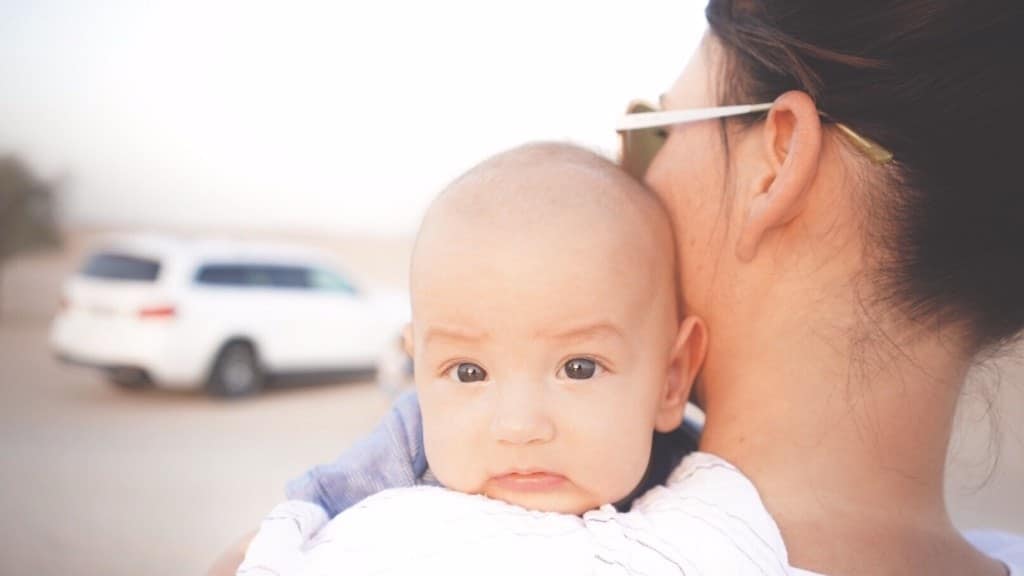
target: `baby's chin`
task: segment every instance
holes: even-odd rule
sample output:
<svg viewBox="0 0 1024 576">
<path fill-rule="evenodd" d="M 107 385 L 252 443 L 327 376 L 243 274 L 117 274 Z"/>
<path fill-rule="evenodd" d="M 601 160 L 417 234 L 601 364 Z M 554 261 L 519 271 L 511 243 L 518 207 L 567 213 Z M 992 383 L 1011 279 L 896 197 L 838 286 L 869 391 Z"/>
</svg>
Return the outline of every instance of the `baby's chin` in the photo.
<svg viewBox="0 0 1024 576">
<path fill-rule="evenodd" d="M 566 514 L 579 516 L 588 511 L 596 509 L 605 504 L 590 495 L 578 490 L 565 489 L 548 492 L 519 492 L 490 488 L 486 488 L 481 493 L 488 497 L 534 511 Z"/>
</svg>

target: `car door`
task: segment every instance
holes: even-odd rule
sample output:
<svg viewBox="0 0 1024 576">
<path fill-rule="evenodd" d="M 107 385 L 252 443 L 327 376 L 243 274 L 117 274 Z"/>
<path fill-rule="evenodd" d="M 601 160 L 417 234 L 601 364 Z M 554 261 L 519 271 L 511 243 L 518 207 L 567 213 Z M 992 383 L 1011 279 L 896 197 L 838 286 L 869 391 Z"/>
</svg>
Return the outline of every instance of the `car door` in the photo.
<svg viewBox="0 0 1024 576">
<path fill-rule="evenodd" d="M 362 368 L 372 366 L 380 352 L 379 336 L 380 326 L 364 296 L 341 272 L 322 266 L 309 266 L 307 270 L 310 288 L 307 292 L 309 311 L 309 348 L 316 351 L 317 363 L 326 368 L 341 369 Z"/>
<path fill-rule="evenodd" d="M 216 259 L 201 263 L 196 273 L 187 317 L 192 328 L 189 332 L 192 336 L 189 346 L 201 348 L 211 363 L 218 350 L 228 339 L 243 339 L 254 343 L 264 368 L 276 372 L 290 357 L 289 326 L 294 323 L 295 307 L 290 299 L 273 285 L 272 267 L 261 263 Z"/>
</svg>

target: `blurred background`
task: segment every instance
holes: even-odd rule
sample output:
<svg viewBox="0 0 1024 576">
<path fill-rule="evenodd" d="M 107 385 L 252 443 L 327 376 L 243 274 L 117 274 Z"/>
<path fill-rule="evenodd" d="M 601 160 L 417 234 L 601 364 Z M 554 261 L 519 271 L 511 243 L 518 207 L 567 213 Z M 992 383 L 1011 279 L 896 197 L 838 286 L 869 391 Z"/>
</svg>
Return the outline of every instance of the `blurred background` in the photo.
<svg viewBox="0 0 1024 576">
<path fill-rule="evenodd" d="M 249 530 L 280 497 L 286 481 L 349 446 L 382 416 L 408 368 L 396 345 L 397 328 L 408 313 L 404 291 L 411 240 L 424 208 L 445 183 L 482 158 L 529 139 L 569 140 L 615 154 L 614 120 L 633 97 L 656 98 L 681 70 L 704 29 L 703 2 L 640 0 L 628 3 L 560 2 L 252 2 L 8 0 L 0 2 L 0 506 L 0 574 L 200 574 L 227 545 Z M 1024 531 L 1024 388 L 1024 367 L 1009 357 L 990 361 L 972 376 L 951 451 L 949 497 L 957 525 Z"/>
</svg>

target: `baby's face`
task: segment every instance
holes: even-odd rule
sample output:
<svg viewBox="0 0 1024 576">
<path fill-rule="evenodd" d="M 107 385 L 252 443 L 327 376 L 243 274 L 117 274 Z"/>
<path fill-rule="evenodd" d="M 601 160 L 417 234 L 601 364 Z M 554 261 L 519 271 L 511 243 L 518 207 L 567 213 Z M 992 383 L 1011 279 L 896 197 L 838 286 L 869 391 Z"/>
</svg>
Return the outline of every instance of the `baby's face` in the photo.
<svg viewBox="0 0 1024 576">
<path fill-rule="evenodd" d="M 482 494 L 533 509 L 577 514 L 626 497 L 640 482 L 648 464 L 653 430 L 677 426 L 681 409 L 665 409 L 679 326 L 673 284 L 671 244 L 656 224 L 643 228 L 643 209 L 616 210 L 609 202 L 574 202 L 570 196 L 593 194 L 593 178 L 558 173 L 543 182 L 560 188 L 554 202 L 530 207 L 545 214 L 521 218 L 483 206 L 475 215 L 473 202 L 438 217 L 421 235 L 412 274 L 413 322 L 409 336 L 414 349 L 416 380 L 423 416 L 425 444 L 430 467 L 444 486 L 464 492 Z M 515 186 L 537 185 L 528 178 Z"/>
</svg>

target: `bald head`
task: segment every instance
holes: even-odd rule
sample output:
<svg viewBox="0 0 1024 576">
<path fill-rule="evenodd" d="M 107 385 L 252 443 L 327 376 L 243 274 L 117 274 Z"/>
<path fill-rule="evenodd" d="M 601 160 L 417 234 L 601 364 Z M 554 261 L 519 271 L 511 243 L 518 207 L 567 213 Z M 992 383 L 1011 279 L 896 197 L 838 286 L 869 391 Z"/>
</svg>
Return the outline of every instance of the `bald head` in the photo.
<svg viewBox="0 0 1024 576">
<path fill-rule="evenodd" d="M 674 245 L 669 220 L 657 198 L 641 184 L 612 162 L 583 148 L 563 143 L 531 143 L 496 155 L 475 166 L 452 182 L 438 197 L 427 211 L 415 246 L 411 276 L 414 287 L 425 266 L 433 267 L 437 256 L 478 246 L 482 242 L 498 242 L 510 248 L 543 245 L 550 249 L 562 248 L 586 252 L 597 261 L 614 265 L 627 265 L 640 255 L 640 276 L 668 274 L 674 278 Z"/>
</svg>

